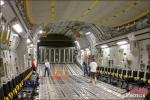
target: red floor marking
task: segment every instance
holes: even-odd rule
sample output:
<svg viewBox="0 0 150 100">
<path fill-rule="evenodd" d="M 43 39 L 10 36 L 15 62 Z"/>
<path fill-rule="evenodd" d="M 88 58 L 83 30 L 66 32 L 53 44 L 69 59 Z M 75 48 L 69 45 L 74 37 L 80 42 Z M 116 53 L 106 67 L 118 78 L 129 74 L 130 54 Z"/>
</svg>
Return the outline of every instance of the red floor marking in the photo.
<svg viewBox="0 0 150 100">
<path fill-rule="evenodd" d="M 58 80 L 59 77 L 58 72 L 57 66 L 54 66 L 54 75 L 52 75 L 54 80 Z"/>
<path fill-rule="evenodd" d="M 61 74 L 62 79 L 67 80 L 68 78 L 66 74 L 65 68 L 66 67 L 62 66 L 62 76 Z"/>
<path fill-rule="evenodd" d="M 137 94 L 142 94 L 147 95 L 148 93 L 148 89 L 144 88 L 139 88 L 141 89 L 133 89 L 129 91 L 130 93 Z"/>
</svg>

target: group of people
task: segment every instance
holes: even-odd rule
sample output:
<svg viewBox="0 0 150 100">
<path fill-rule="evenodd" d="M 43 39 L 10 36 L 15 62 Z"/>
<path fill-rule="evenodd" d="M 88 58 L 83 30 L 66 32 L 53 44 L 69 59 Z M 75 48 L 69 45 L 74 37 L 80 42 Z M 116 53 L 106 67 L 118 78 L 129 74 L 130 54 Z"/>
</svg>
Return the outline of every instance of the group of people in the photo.
<svg viewBox="0 0 150 100">
<path fill-rule="evenodd" d="M 95 59 L 92 59 L 90 63 L 88 63 L 84 61 L 83 64 L 83 68 L 84 76 L 87 76 L 85 75 L 90 76 L 90 83 L 91 81 L 94 85 L 96 81 L 96 71 L 98 66 L 96 62 L 95 63 Z M 50 64 L 48 60 L 49 59 L 45 59 L 45 65 L 44 63 L 45 72 L 44 70 L 44 75 L 45 77 L 47 72 L 48 76 L 50 75 Z M 33 59 L 32 64 L 33 71 L 36 71 L 36 68 L 35 59 Z"/>
<path fill-rule="evenodd" d="M 85 61 L 83 62 L 83 66 L 84 78 L 86 75 L 90 77 L 90 83 L 91 81 L 94 85 L 96 82 L 96 71 L 98 66 L 97 63 L 96 63 L 94 58 L 93 58 L 90 63 L 89 63 Z"/>
</svg>

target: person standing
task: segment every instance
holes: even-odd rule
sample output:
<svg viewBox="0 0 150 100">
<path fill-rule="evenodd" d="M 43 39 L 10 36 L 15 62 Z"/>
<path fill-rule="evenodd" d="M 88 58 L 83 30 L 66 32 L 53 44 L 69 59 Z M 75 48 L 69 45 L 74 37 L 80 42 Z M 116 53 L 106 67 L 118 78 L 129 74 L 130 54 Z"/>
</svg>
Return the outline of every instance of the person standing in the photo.
<svg viewBox="0 0 150 100">
<path fill-rule="evenodd" d="M 34 58 L 32 61 L 32 67 L 33 71 L 36 71 L 36 67 L 35 60 Z"/>
<path fill-rule="evenodd" d="M 86 62 L 84 60 L 83 65 L 83 66 L 84 78 L 87 74 L 88 76 L 88 71 L 87 67 L 88 67 Z"/>
<path fill-rule="evenodd" d="M 96 62 L 95 63 L 95 59 L 92 59 L 92 61 L 89 65 L 90 69 L 90 79 L 93 84 L 96 84 L 96 71 L 98 66 Z"/>
<path fill-rule="evenodd" d="M 50 64 L 48 60 L 49 59 L 45 59 L 45 70 L 44 76 L 45 78 L 47 72 L 48 76 L 50 75 Z"/>
</svg>

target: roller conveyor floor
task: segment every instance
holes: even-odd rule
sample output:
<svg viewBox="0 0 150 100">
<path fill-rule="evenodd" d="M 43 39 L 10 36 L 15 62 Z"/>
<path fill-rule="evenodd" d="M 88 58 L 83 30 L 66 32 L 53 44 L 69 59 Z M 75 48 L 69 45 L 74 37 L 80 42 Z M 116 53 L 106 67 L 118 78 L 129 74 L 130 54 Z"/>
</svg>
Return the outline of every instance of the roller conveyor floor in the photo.
<svg viewBox="0 0 150 100">
<path fill-rule="evenodd" d="M 121 94 L 125 92 L 125 90 L 113 86 L 100 81 L 97 81 L 96 85 L 94 85 L 88 81 L 91 81 L 87 78 L 80 75 L 81 74 L 80 71 L 75 71 L 79 73 L 74 74 L 76 75 L 71 75 L 68 73 L 67 79 L 63 79 L 62 77 L 58 77 L 58 79 L 54 79 L 54 78 L 52 75 L 48 77 L 49 76 L 43 77 L 43 72 L 44 72 L 43 68 L 42 66 L 40 70 L 37 71 L 42 75 L 40 75 L 40 79 L 39 94 L 35 99 L 36 100 L 49 100 L 54 99 L 61 100 L 66 99 L 64 100 L 79 99 L 92 99 L 96 100 L 101 99 L 108 99 L 119 100 L 124 98 L 123 94 L 122 96 Z M 70 66 L 69 68 L 66 68 L 67 72 L 70 67 L 70 71 L 72 70 L 71 68 L 76 65 L 70 64 L 72 65 L 70 65 L 69 64 L 65 66 Z M 76 70 L 80 70 L 80 67 L 79 69 Z M 76 67 L 78 67 L 77 65 Z M 51 73 L 53 73 L 52 71 Z M 74 71 L 73 73 L 75 73 Z"/>
</svg>

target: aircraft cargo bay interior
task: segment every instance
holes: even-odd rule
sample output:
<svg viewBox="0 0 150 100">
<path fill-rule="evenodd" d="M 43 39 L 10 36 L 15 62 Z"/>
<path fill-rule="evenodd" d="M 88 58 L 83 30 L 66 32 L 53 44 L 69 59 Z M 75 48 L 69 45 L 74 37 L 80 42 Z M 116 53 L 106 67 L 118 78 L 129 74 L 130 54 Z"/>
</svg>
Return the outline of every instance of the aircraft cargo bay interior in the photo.
<svg viewBox="0 0 150 100">
<path fill-rule="evenodd" d="M 0 100 L 150 100 L 150 0 L 0 0 Z"/>
</svg>

